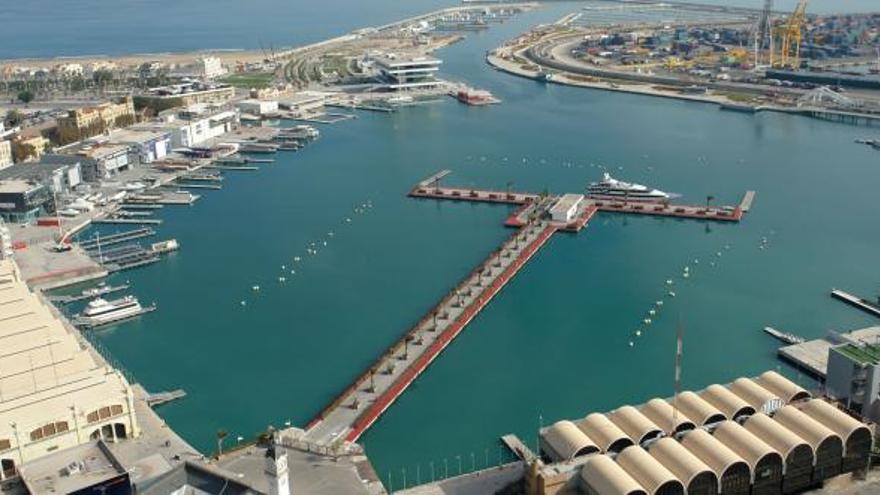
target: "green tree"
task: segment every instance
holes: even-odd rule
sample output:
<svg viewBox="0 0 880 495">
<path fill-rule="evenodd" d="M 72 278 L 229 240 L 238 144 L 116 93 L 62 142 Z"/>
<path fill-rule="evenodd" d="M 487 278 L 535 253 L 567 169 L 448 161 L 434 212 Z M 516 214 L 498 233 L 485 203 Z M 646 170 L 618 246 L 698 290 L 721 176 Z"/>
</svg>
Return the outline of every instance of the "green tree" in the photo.
<svg viewBox="0 0 880 495">
<path fill-rule="evenodd" d="M 22 103 L 27 104 L 34 100 L 34 93 L 29 90 L 23 90 L 18 93 L 17 97 Z"/>
<path fill-rule="evenodd" d="M 19 110 L 12 109 L 7 112 L 4 120 L 4 124 L 8 127 L 14 127 L 18 126 L 22 124 L 24 120 L 24 116 Z"/>
<path fill-rule="evenodd" d="M 35 158 L 37 155 L 37 151 L 35 146 L 29 144 L 13 142 L 12 147 L 13 161 L 16 163 L 21 163 L 31 158 Z"/>
</svg>

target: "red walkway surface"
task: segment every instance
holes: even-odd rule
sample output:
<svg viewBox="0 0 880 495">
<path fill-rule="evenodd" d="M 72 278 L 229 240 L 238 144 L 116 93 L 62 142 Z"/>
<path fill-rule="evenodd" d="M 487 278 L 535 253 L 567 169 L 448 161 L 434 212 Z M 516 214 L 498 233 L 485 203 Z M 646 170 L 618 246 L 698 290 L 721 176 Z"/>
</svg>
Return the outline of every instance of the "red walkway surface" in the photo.
<svg viewBox="0 0 880 495">
<path fill-rule="evenodd" d="M 432 362 L 464 328 L 485 306 L 513 277 L 537 251 L 558 229 L 554 226 L 548 226 L 541 233 L 538 238 L 525 248 L 509 267 L 505 269 L 463 313 L 442 332 L 434 342 L 405 370 L 394 384 L 378 397 L 376 401 L 363 413 L 353 425 L 352 430 L 347 437 L 348 441 L 355 442 Z"/>
</svg>

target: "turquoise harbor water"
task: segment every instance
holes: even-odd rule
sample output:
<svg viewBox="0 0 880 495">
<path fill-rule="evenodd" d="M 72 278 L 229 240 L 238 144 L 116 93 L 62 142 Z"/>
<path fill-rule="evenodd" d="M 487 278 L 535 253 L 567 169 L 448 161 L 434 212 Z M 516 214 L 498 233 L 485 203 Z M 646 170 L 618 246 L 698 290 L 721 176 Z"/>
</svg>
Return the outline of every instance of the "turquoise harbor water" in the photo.
<svg viewBox="0 0 880 495">
<path fill-rule="evenodd" d="M 211 451 L 219 427 L 248 438 L 272 423 L 302 425 L 506 237 L 506 207 L 413 200 L 404 196 L 414 183 L 442 168 L 455 170 L 448 183 L 525 190 L 578 191 L 601 175 L 600 164 L 622 177 L 683 194 L 683 201 L 701 203 L 709 193 L 720 203 L 736 203 L 747 188 L 758 191 L 753 210 L 739 226 L 601 214 L 579 235 L 557 235 L 362 439 L 381 477 L 399 488 L 403 468 L 412 483 L 418 466 L 423 482 L 433 461 L 439 474 L 445 457 L 454 475 L 460 455 L 465 469 L 498 461 L 497 438 L 511 431 L 532 443 L 538 424 L 671 394 L 675 325 L 680 320 L 685 332 L 684 382 L 690 388 L 778 367 L 797 380 L 797 374 L 775 360 L 776 343 L 760 331 L 766 324 L 811 337 L 877 322 L 827 296 L 834 285 L 867 295 L 878 292 L 876 186 L 880 181 L 880 154 L 852 141 L 878 131 L 776 114 L 749 115 L 719 111 L 715 106 L 541 84 L 495 72 L 483 62 L 483 53 L 533 24 L 558 18 L 574 6 L 554 4 L 441 51 L 445 75 L 492 91 L 504 104 L 478 109 L 449 101 L 406 109 L 393 115 L 360 113 L 357 120 L 321 127 L 322 139 L 298 154 L 282 153 L 257 173 L 227 173 L 223 191 L 208 191 L 193 207 L 165 208 L 159 238 L 178 238 L 183 249 L 157 265 L 115 276 L 114 281 L 129 279 L 143 302 L 157 301 L 159 312 L 96 335 L 100 342 L 150 391 L 185 388 L 190 396 L 160 409 L 170 425 L 201 450 Z M 666 303 L 639 339 L 632 335 L 657 299 Z M 383 22 L 407 14 L 385 2 Z M 405 8 L 418 12 L 435 4 L 414 1 Z M 678 297 L 667 297 L 669 278 Z M 318 255 L 305 254 L 314 241 Z M 370 22 L 345 18 L 353 26 Z"/>
</svg>

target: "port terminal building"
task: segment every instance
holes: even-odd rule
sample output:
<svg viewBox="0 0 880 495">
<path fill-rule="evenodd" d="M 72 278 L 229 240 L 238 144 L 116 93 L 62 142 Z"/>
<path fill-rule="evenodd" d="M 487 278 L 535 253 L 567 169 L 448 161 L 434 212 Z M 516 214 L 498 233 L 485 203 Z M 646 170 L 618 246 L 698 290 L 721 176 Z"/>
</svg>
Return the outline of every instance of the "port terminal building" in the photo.
<svg viewBox="0 0 880 495">
<path fill-rule="evenodd" d="M 527 492 L 534 494 L 643 495 L 706 494 L 777 495 L 800 492 L 838 475 L 866 469 L 873 445 L 874 425 L 860 420 L 823 398 L 814 398 L 810 392 L 774 371 L 768 371 L 755 378 L 740 378 L 727 385 L 712 385 L 699 392 L 683 392 L 670 399 L 655 398 L 639 406 L 625 405 L 607 413 L 592 413 L 580 419 L 562 420 L 540 430 L 538 452 L 527 475 Z"/>
<path fill-rule="evenodd" d="M 0 480 L 16 476 L 20 466 L 56 452 L 99 440 L 108 444 L 139 436 L 140 430 L 134 410 L 134 398 L 132 388 L 121 372 L 107 365 L 55 311 L 40 297 L 28 289 L 13 259 L 3 258 L 0 264 L 0 387 Z"/>
</svg>

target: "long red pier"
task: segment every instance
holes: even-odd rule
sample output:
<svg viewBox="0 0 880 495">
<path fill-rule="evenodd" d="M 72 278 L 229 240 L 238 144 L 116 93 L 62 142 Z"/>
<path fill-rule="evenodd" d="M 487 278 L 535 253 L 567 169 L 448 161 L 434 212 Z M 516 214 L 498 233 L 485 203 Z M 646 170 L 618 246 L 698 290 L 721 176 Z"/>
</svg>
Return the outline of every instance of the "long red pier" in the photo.
<svg viewBox="0 0 880 495">
<path fill-rule="evenodd" d="M 555 219 L 551 213 L 554 206 L 564 202 L 561 196 L 492 190 L 440 187 L 439 181 L 451 172 L 444 170 L 422 181 L 409 193 L 410 197 L 505 204 L 520 206 L 505 220 L 505 225 L 519 229 L 376 360 L 307 425 L 305 439 L 320 444 L 330 445 L 356 441 L 405 391 L 556 232 L 580 232 L 597 212 L 604 211 L 733 222 L 740 221 L 754 199 L 754 192 L 748 191 L 740 205 L 735 207 L 697 206 L 598 200 L 587 198 L 574 202 L 564 219 Z"/>
</svg>

